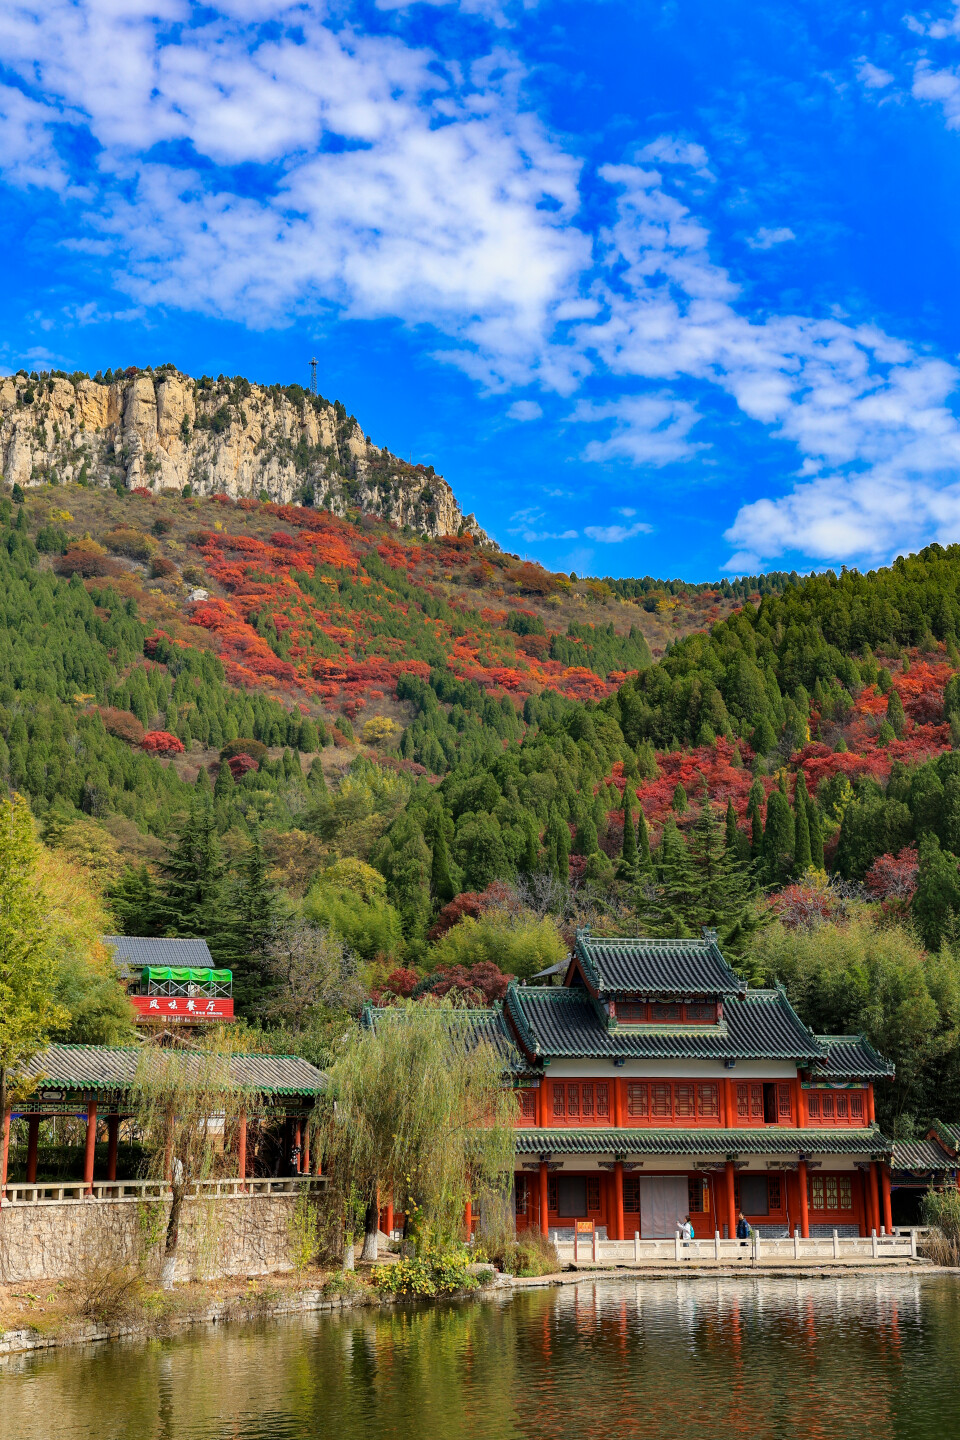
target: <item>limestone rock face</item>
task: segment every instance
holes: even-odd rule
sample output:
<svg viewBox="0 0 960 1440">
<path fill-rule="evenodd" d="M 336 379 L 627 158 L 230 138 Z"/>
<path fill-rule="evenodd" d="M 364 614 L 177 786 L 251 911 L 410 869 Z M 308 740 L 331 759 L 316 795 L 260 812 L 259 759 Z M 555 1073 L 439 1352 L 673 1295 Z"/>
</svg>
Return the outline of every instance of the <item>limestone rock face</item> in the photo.
<svg viewBox="0 0 960 1440">
<path fill-rule="evenodd" d="M 166 366 L 159 371 L 132 371 L 108 384 L 85 378 L 54 377 L 31 382 L 25 374 L 0 379 L 0 461 L 5 482 L 25 486 L 56 481 L 182 491 L 189 485 L 195 494 L 264 497 L 278 502 L 323 505 L 341 516 L 354 509 L 434 537 L 463 531 L 492 546 L 473 515 L 464 516 L 449 485 L 429 467 L 411 465 L 370 442 L 355 418 L 342 407 L 296 387 L 262 387 L 240 380 L 197 381 Z"/>
</svg>

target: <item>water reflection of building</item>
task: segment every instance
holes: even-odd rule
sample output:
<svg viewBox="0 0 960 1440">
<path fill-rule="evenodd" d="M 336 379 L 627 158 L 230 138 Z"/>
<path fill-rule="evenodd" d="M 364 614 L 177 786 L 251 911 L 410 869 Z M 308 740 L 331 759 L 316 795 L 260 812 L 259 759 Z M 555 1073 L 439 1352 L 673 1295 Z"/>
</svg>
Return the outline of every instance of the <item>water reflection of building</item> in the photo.
<svg viewBox="0 0 960 1440">
<path fill-rule="evenodd" d="M 891 1145 L 875 1123 L 874 1083 L 892 1078 L 892 1066 L 861 1036 L 816 1036 L 800 1020 L 781 989 L 751 989 L 727 966 L 712 931 L 699 940 L 601 939 L 581 930 L 562 986 L 511 986 L 496 1019 L 520 1055 L 518 1158 L 514 1189 L 517 1227 L 570 1234 L 577 1222 L 591 1222 L 609 1238 L 672 1236 L 688 1214 L 697 1236 L 733 1235 L 739 1211 L 763 1234 L 865 1234 L 891 1228 Z"/>
</svg>

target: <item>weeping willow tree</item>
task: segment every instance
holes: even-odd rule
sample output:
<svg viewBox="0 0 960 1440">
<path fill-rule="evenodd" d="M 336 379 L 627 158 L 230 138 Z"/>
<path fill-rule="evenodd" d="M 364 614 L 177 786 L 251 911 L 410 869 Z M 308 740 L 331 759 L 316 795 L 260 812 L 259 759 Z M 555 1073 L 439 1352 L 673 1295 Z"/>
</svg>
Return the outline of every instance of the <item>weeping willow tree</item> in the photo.
<svg viewBox="0 0 960 1440">
<path fill-rule="evenodd" d="M 188 1049 L 153 1046 L 143 1048 L 130 1096 L 133 1115 L 147 1158 L 147 1172 L 152 1178 L 165 1179 L 171 1186 L 171 1203 L 165 1232 L 161 1270 L 161 1288 L 172 1288 L 176 1266 L 181 1218 L 185 1199 L 202 1181 L 236 1174 L 236 1138 L 242 1116 L 248 1119 L 262 1109 L 262 1096 L 239 1080 L 232 1052 L 221 1035 L 215 1035 Z"/>
<path fill-rule="evenodd" d="M 407 1002 L 373 1013 L 372 1024 L 348 1032 L 328 1072 L 330 1083 L 321 1113 L 322 1137 L 329 1183 L 328 1196 L 342 1236 L 358 1198 L 365 1215 L 364 1259 L 376 1259 L 379 1203 L 390 1198 L 409 1216 L 416 1215 L 419 1233 L 428 1243 L 444 1244 L 461 1233 L 466 1204 L 477 1194 L 504 1202 L 513 1170 L 516 1101 L 505 1072 L 504 1060 L 477 1025 L 478 1014 L 443 1001 L 429 1004 Z"/>
</svg>

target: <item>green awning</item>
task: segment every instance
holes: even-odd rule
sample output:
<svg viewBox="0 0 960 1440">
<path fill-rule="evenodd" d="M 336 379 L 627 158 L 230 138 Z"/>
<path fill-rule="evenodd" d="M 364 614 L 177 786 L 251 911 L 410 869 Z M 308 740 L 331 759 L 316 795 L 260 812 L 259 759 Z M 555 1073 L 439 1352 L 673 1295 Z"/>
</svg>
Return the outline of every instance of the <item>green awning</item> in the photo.
<svg viewBox="0 0 960 1440">
<path fill-rule="evenodd" d="M 215 969 L 209 972 L 213 981 L 217 984 L 232 984 L 232 971 L 228 969 Z"/>
<path fill-rule="evenodd" d="M 158 966 L 148 966 L 144 968 L 144 973 L 149 980 L 165 981 L 170 979 L 172 973 L 170 967 Z"/>
<path fill-rule="evenodd" d="M 223 985 L 232 984 L 232 971 L 225 969 L 212 969 L 208 967 L 178 967 L 146 966 L 143 973 L 149 981 L 168 981 L 178 984 L 196 983 L 205 985 L 212 983 Z"/>
</svg>

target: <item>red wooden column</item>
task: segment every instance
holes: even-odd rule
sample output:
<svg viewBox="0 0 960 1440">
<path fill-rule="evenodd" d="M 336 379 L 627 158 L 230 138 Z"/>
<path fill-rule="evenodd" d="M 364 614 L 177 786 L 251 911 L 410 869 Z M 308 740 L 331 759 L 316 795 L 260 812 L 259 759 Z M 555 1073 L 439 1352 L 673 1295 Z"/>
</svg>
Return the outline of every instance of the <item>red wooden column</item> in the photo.
<svg viewBox="0 0 960 1440">
<path fill-rule="evenodd" d="M 736 1212 L 735 1187 L 735 1177 L 734 1162 L 728 1159 L 725 1163 L 725 1194 L 728 1230 L 728 1238 L 735 1238 L 737 1219 Z"/>
<path fill-rule="evenodd" d="M 2 1129 L 0 1133 L 0 1191 L 5 1187 L 7 1182 L 11 1117 L 9 1108 L 3 1116 Z"/>
<path fill-rule="evenodd" d="M 880 1209 L 878 1187 L 877 1162 L 870 1162 L 870 1197 L 871 1219 L 871 1228 L 879 1231 L 880 1225 Z"/>
<path fill-rule="evenodd" d="M 799 1207 L 800 1229 L 801 1238 L 809 1238 L 808 1176 L 806 1160 L 800 1160 L 797 1173 L 799 1193 Z"/>
<path fill-rule="evenodd" d="M 310 1130 L 309 1119 L 304 1123 L 303 1138 L 303 1148 L 301 1169 L 302 1173 L 309 1176 L 311 1174 L 310 1151 Z"/>
<path fill-rule="evenodd" d="M 619 1076 L 615 1075 L 613 1081 L 613 1114 L 614 1124 L 616 1128 L 623 1128 L 624 1120 L 623 1088 Z"/>
<path fill-rule="evenodd" d="M 800 1128 L 806 1127 L 807 1123 L 807 1117 L 805 1112 L 804 1095 L 799 1077 L 794 1081 L 794 1095 L 796 1111 L 796 1125 Z"/>
<path fill-rule="evenodd" d="M 731 1129 L 736 1127 L 737 1117 L 733 1081 L 724 1076 L 723 1083 L 724 1104 L 726 1113 L 726 1128 Z"/>
<path fill-rule="evenodd" d="M 97 1101 L 91 1098 L 88 1102 L 84 1169 L 84 1182 L 86 1195 L 92 1195 L 94 1172 L 97 1114 Z"/>
<path fill-rule="evenodd" d="M 38 1164 L 38 1154 L 39 1132 L 41 1118 L 38 1114 L 29 1117 L 28 1128 L 28 1146 L 26 1180 L 28 1184 L 36 1183 Z"/>
<path fill-rule="evenodd" d="M 548 1177 L 547 1164 L 541 1160 L 539 1167 L 538 1183 L 539 1199 L 539 1218 L 541 1233 L 547 1238 L 549 1229 L 548 1216 Z"/>
<path fill-rule="evenodd" d="M 247 1118 L 245 1110 L 241 1110 L 239 1118 L 238 1153 L 238 1174 L 241 1182 L 245 1181 L 247 1160 Z M 241 1187 L 245 1189 L 245 1184 Z"/>
<path fill-rule="evenodd" d="M 613 1197 L 614 1203 L 613 1218 L 614 1234 L 612 1238 L 619 1240 L 624 1239 L 624 1207 L 623 1184 L 623 1162 L 618 1160 L 614 1163 L 613 1182 L 614 1192 Z"/>
<path fill-rule="evenodd" d="M 386 1234 L 391 1237 L 394 1227 L 394 1207 L 392 1197 L 387 1203 L 385 1209 L 385 1214 Z"/>
<path fill-rule="evenodd" d="M 465 1205 L 464 1212 L 464 1228 L 467 1241 L 469 1241 L 472 1235 L 472 1225 L 473 1221 L 472 1210 L 472 1202 L 468 1200 Z"/>
<path fill-rule="evenodd" d="M 892 1221 L 891 1188 L 889 1171 L 886 1166 L 881 1166 L 880 1175 L 882 1201 L 883 1223 L 888 1235 L 892 1233 L 893 1226 Z"/>
<path fill-rule="evenodd" d="M 112 1115 L 107 1118 L 108 1137 L 107 1180 L 116 1181 L 118 1151 L 119 1129 L 120 1119 L 119 1115 Z"/>
<path fill-rule="evenodd" d="M 875 1111 L 874 1088 L 871 1082 L 867 1088 L 867 1120 L 870 1125 L 875 1124 Z"/>
</svg>

